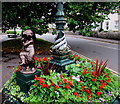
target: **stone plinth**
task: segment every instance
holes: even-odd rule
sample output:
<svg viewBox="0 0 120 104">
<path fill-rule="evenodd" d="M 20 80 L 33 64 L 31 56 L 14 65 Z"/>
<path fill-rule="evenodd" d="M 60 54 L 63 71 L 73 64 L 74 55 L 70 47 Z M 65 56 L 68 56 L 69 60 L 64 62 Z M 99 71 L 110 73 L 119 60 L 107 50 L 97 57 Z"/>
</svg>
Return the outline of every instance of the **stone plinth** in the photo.
<svg viewBox="0 0 120 104">
<path fill-rule="evenodd" d="M 40 71 L 36 71 L 35 73 L 31 74 L 22 74 L 22 73 L 18 71 L 17 73 L 16 71 L 16 79 L 17 83 L 20 87 L 22 92 L 27 93 L 29 91 L 30 85 L 33 83 L 31 82 L 35 77 L 35 75 L 39 76 L 40 75 Z"/>
</svg>

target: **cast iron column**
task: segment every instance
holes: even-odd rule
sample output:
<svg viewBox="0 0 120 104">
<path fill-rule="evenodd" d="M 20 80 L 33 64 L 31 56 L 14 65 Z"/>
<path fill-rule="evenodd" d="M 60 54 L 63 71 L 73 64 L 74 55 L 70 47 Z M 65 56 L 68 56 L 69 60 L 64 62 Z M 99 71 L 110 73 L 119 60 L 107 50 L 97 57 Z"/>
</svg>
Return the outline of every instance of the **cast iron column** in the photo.
<svg viewBox="0 0 120 104">
<path fill-rule="evenodd" d="M 52 58 L 51 63 L 56 65 L 57 67 L 56 71 L 58 72 L 62 72 L 60 71 L 64 72 L 65 66 L 66 65 L 73 63 L 73 61 L 69 59 L 68 60 L 68 55 L 70 51 L 70 49 L 68 45 L 67 44 L 67 40 L 66 42 L 65 36 L 63 31 L 64 29 L 64 25 L 66 24 L 66 20 L 64 19 L 63 4 L 62 2 L 58 2 L 57 5 L 56 21 L 55 21 L 57 32 L 57 36 L 55 37 L 55 41 L 53 46 L 51 47 L 52 49 L 52 54 L 53 60 Z"/>
</svg>

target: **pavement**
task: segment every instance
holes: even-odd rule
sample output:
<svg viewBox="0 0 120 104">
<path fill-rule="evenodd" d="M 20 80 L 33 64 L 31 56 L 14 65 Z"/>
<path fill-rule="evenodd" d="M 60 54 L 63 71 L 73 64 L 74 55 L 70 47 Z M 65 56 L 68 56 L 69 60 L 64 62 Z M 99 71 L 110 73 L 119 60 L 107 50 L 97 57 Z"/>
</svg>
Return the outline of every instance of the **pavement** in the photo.
<svg viewBox="0 0 120 104">
<path fill-rule="evenodd" d="M 2 83 L 0 84 L 0 88 L 2 88 L 3 84 L 10 78 L 12 74 L 16 69 L 16 68 L 19 64 L 20 61 L 19 56 L 20 55 L 9 54 L 2 54 L 2 56 L 0 56 L 0 60 L 1 68 L 3 70 L 0 70 L 1 76 L 0 74 L 1 78 L 0 79 Z M 109 44 L 109 42 L 113 44 L 119 44 L 119 42 L 115 40 L 102 39 L 98 39 L 91 37 L 93 38 L 89 37 L 78 36 L 66 34 L 68 36 L 73 37 L 82 38 L 90 40 L 92 39 L 94 41 L 108 42 Z M 78 53 L 74 51 L 72 51 L 71 54 L 77 54 L 81 56 L 81 57 L 85 57 L 85 56 Z M 50 57 L 50 55 L 35 55 L 40 58 L 41 57 Z M 2 35 L 0 35 L 0 40 L 1 38 L 2 37 L 4 37 L 4 39 L 10 40 L 6 38 L 6 35 L 2 36 Z M 50 40 L 52 41 L 50 42 L 54 42 L 54 38 Z M 37 36 L 42 38 L 42 36 L 38 36 L 40 35 Z M 0 43 L 1 42 L 3 41 L 0 41 Z"/>
<path fill-rule="evenodd" d="M 118 40 L 106 39 L 98 38 L 94 37 L 90 37 L 79 35 L 74 35 L 66 34 L 67 36 L 79 38 L 90 40 L 103 42 L 115 44 L 120 44 L 120 42 Z"/>
</svg>

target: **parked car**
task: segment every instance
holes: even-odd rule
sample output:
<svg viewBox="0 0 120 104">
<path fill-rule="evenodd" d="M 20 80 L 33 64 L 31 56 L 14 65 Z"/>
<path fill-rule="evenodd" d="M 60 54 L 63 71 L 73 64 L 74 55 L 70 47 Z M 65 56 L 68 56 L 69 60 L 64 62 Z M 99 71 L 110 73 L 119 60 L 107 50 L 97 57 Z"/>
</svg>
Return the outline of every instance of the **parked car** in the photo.
<svg viewBox="0 0 120 104">
<path fill-rule="evenodd" d="M 21 36 L 22 33 L 22 29 L 18 28 L 17 27 L 14 31 L 14 29 L 10 29 L 5 32 L 10 35 L 7 36 L 10 38 L 14 38 L 18 36 Z M 16 32 L 16 33 L 15 34 L 15 32 Z"/>
</svg>

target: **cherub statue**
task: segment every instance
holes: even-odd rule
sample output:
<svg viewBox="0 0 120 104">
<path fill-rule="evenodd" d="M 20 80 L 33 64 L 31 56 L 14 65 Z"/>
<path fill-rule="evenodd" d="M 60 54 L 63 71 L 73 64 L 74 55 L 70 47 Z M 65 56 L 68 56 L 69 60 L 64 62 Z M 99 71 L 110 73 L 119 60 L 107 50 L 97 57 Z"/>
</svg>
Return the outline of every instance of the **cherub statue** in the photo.
<svg viewBox="0 0 120 104">
<path fill-rule="evenodd" d="M 21 38 L 23 45 L 23 49 L 21 53 L 20 51 L 20 58 L 21 62 L 20 65 L 22 66 L 22 70 L 19 72 L 26 74 L 34 73 L 36 71 L 35 67 L 34 58 L 33 60 L 35 52 L 34 49 L 33 33 L 31 30 L 27 30 L 25 31 L 24 31 L 22 35 L 22 40 Z"/>
</svg>

